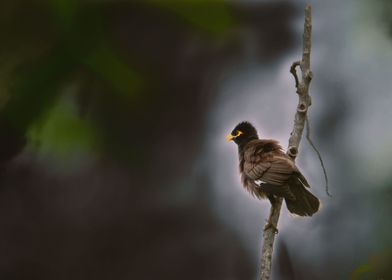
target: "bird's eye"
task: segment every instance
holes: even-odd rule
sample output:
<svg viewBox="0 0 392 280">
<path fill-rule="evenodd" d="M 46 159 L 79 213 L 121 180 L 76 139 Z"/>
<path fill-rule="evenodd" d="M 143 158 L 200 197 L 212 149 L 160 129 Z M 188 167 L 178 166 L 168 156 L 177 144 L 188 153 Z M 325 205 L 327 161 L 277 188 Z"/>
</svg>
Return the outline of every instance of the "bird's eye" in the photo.
<svg viewBox="0 0 392 280">
<path fill-rule="evenodd" d="M 237 129 L 235 137 L 238 137 L 242 134 L 244 133 L 242 132 L 238 130 Z"/>
</svg>

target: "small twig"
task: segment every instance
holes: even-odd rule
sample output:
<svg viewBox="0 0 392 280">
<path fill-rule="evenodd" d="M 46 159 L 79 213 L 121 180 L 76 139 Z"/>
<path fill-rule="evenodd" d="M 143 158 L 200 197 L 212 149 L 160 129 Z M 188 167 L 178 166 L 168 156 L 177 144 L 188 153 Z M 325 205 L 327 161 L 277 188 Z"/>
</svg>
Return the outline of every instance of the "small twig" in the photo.
<svg viewBox="0 0 392 280">
<path fill-rule="evenodd" d="M 298 66 L 300 66 L 300 61 L 296 61 L 294 62 L 293 63 L 290 68 L 290 74 L 291 72 L 294 77 L 295 81 L 295 86 L 298 90 L 299 81 L 296 70 L 297 65 Z"/>
<path fill-rule="evenodd" d="M 332 197 L 333 196 L 329 193 L 329 189 L 328 178 L 326 170 L 322 157 L 320 153 L 311 139 L 310 134 L 310 125 L 308 117 L 306 115 L 306 138 L 310 145 L 316 153 L 319 159 L 321 166 L 323 170 L 326 186 L 325 185 L 326 192 L 328 196 Z"/>
<path fill-rule="evenodd" d="M 305 124 L 308 109 L 311 104 L 311 99 L 308 92 L 310 83 L 312 79 L 312 73 L 310 69 L 311 34 L 311 6 L 307 5 L 305 9 L 305 20 L 303 38 L 303 53 L 301 62 L 294 62 L 289 71 L 294 75 L 299 101 L 294 121 L 294 126 L 289 139 L 289 143 L 287 153 L 294 161 L 298 154 L 298 150 Z M 269 220 L 272 226 L 265 230 L 263 234 L 263 243 L 261 263 L 261 280 L 269 280 L 271 275 L 273 246 L 275 239 L 275 231 L 274 227 L 277 228 L 278 222 L 283 199 L 279 198 L 271 207 Z M 300 65 L 302 76 L 301 82 L 299 82 L 295 68 Z"/>
</svg>

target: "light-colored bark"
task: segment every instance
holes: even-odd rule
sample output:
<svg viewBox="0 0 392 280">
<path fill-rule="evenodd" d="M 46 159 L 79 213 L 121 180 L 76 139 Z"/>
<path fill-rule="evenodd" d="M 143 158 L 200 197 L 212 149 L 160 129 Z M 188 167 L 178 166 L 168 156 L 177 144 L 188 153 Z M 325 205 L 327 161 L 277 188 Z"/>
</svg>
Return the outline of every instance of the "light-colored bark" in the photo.
<svg viewBox="0 0 392 280">
<path fill-rule="evenodd" d="M 312 73 L 310 69 L 311 36 L 312 25 L 311 10 L 311 6 L 307 5 L 305 8 L 305 20 L 303 38 L 303 51 L 302 60 L 294 62 L 289 71 L 294 75 L 299 100 L 294 120 L 294 125 L 289 140 L 287 153 L 294 161 L 298 153 L 298 148 L 301 140 L 307 117 L 307 113 L 308 109 L 311 104 L 311 99 L 309 95 L 309 86 L 312 79 Z M 261 269 L 260 280 L 269 280 L 271 275 L 272 267 L 272 257 L 274 244 L 276 233 L 274 227 L 268 227 L 263 234 L 263 242 L 261 264 Z M 282 203 L 282 199 L 280 197 L 271 207 L 269 222 L 277 228 Z M 300 66 L 302 76 L 300 81 L 298 78 L 296 72 L 296 66 Z"/>
</svg>

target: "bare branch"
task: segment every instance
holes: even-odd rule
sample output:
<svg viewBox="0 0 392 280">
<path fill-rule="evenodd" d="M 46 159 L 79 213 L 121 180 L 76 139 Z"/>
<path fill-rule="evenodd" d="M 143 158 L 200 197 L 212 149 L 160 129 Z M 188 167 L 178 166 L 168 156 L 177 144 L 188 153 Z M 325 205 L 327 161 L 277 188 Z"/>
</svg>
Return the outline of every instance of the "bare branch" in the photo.
<svg viewBox="0 0 392 280">
<path fill-rule="evenodd" d="M 276 233 L 275 228 L 271 227 L 263 231 L 263 241 L 264 239 L 262 250 L 261 269 L 261 273 L 260 280 L 266 280 L 270 279 L 272 264 L 272 259 L 273 247 Z M 271 207 L 269 219 L 270 223 L 277 228 L 277 225 L 279 218 L 282 205 L 282 198 L 277 198 L 275 203 Z"/>
<path fill-rule="evenodd" d="M 297 91 L 299 98 L 297 109 L 295 116 L 293 129 L 290 135 L 287 153 L 294 161 L 298 154 L 298 149 L 306 122 L 308 108 L 311 104 L 311 99 L 308 92 L 310 83 L 312 79 L 312 73 L 310 69 L 311 36 L 312 25 L 311 24 L 311 6 L 307 5 L 305 8 L 305 19 L 303 39 L 303 52 L 302 59 L 299 63 L 301 69 L 302 77 L 301 82 L 299 82 L 295 69 L 299 62 L 294 62 L 290 69 L 290 71 L 295 77 Z M 279 198 L 271 207 L 269 221 L 273 226 L 265 230 L 263 236 L 263 243 L 261 265 L 261 280 L 266 280 L 270 279 L 272 264 L 272 256 L 275 237 L 275 231 L 273 227 L 277 228 L 278 222 L 283 199 Z"/>
</svg>

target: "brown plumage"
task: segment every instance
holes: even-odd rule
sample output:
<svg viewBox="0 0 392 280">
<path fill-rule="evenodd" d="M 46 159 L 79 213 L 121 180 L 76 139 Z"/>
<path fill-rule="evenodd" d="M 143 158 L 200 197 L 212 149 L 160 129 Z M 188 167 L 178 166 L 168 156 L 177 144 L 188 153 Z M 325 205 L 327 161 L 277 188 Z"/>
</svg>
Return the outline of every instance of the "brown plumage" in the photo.
<svg viewBox="0 0 392 280">
<path fill-rule="evenodd" d="M 298 169 L 290 157 L 286 155 L 282 148 L 277 141 L 269 139 L 259 139 L 255 128 L 249 122 L 242 122 L 227 136 L 228 141 L 233 140 L 238 146 L 241 178 L 243 186 L 253 195 L 260 199 L 268 197 L 273 202 L 274 196 L 283 197 L 290 212 L 301 216 L 311 216 L 318 211 L 320 203 L 318 199 L 306 189 L 310 187 L 306 179 Z"/>
</svg>

